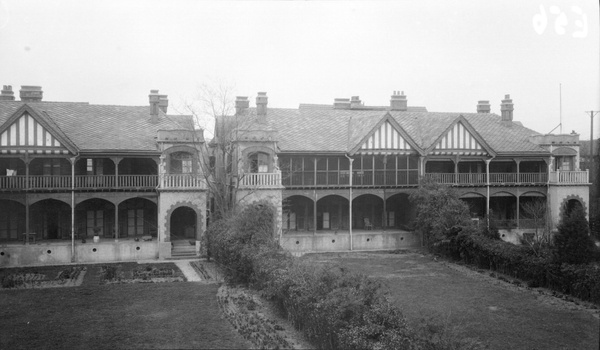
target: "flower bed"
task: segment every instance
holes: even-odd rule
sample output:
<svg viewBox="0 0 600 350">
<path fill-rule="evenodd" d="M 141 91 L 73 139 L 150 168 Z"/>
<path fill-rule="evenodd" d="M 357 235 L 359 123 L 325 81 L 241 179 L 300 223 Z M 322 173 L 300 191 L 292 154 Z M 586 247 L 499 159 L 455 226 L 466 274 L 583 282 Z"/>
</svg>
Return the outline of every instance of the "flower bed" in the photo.
<svg viewBox="0 0 600 350">
<path fill-rule="evenodd" d="M 81 284 L 86 268 L 82 266 L 62 266 L 58 267 L 27 268 L 17 269 L 9 269 L 0 271 L 0 286 L 4 289 L 18 289 L 41 288 L 66 287 L 77 286 Z"/>
<path fill-rule="evenodd" d="M 123 283 L 149 283 L 172 282 L 184 282 L 186 280 L 183 274 L 175 264 L 168 263 L 162 264 L 144 264 L 140 265 L 135 263 L 124 263 L 122 264 L 115 264 L 105 265 L 100 267 L 100 273 L 103 281 L 108 284 Z"/>
</svg>

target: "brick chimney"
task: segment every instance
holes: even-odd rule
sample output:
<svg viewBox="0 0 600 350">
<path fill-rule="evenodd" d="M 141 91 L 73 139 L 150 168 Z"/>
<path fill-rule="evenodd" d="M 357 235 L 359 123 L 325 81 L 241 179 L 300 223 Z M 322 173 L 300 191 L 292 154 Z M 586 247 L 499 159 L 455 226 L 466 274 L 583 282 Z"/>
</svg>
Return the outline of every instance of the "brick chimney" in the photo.
<svg viewBox="0 0 600 350">
<path fill-rule="evenodd" d="M 150 122 L 153 123 L 158 123 L 159 119 L 158 114 L 159 116 L 159 111 L 160 99 L 161 95 L 158 94 L 159 90 L 151 90 L 149 95 L 150 113 Z"/>
<path fill-rule="evenodd" d="M 501 104 L 501 111 L 502 121 L 513 121 L 513 113 L 514 109 L 512 101 L 512 99 L 510 99 L 510 95 L 507 94 Z"/>
<path fill-rule="evenodd" d="M 236 99 L 235 104 L 236 114 L 242 114 L 244 110 L 248 108 L 249 106 L 249 101 L 247 96 L 237 96 Z"/>
<path fill-rule="evenodd" d="M 361 101 L 359 97 L 360 96 L 352 96 L 350 102 L 350 108 L 355 109 L 353 108 L 361 107 L 362 105 Z"/>
<path fill-rule="evenodd" d="M 4 85 L 1 91 L 0 98 L 0 100 L 7 101 L 13 101 L 15 100 L 14 93 L 12 89 L 12 86 L 8 85 Z"/>
<path fill-rule="evenodd" d="M 21 101 L 26 102 L 41 102 L 43 97 L 43 93 L 42 88 L 41 86 L 21 86 L 20 93 L 20 97 Z"/>
<path fill-rule="evenodd" d="M 347 109 L 351 108 L 351 103 L 350 99 L 346 98 L 335 98 L 334 101 L 334 109 Z"/>
<path fill-rule="evenodd" d="M 167 114 L 168 106 L 168 95 L 159 95 L 159 102 L 158 106 L 161 111 L 165 114 Z"/>
<path fill-rule="evenodd" d="M 477 113 L 490 113 L 491 111 L 491 106 L 488 100 L 479 100 L 477 106 Z"/>
<path fill-rule="evenodd" d="M 266 123 L 267 106 L 268 102 L 268 98 L 266 94 L 266 92 L 258 92 L 256 99 L 257 122 L 262 123 Z"/>
<path fill-rule="evenodd" d="M 391 97 L 390 104 L 391 110 L 398 111 L 407 111 L 407 99 L 402 90 L 402 92 L 396 91 L 394 91 L 392 96 Z"/>
</svg>

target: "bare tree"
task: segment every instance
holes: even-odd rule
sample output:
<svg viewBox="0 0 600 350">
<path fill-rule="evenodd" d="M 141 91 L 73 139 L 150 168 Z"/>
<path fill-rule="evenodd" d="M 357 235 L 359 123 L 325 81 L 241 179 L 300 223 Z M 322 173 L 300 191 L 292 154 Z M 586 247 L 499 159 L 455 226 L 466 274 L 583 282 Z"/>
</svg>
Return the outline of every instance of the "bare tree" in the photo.
<svg viewBox="0 0 600 350">
<path fill-rule="evenodd" d="M 532 240 L 524 240 L 533 250 L 536 255 L 540 254 L 542 249 L 549 246 L 552 238 L 551 233 L 552 224 L 551 222 L 551 218 L 548 212 L 548 208 L 545 201 L 541 200 L 534 200 L 523 203 L 522 206 L 524 216 L 532 220 L 535 228 L 535 235 Z"/>
<path fill-rule="evenodd" d="M 239 136 L 252 121 L 244 115 L 236 114 L 235 103 L 235 88 L 233 83 L 223 80 L 211 79 L 206 83 L 200 84 L 191 98 L 183 98 L 181 103 L 175 108 L 179 113 L 191 115 L 194 119 L 195 127 L 203 129 L 212 134 L 211 140 L 207 140 L 205 148 L 197 156 L 199 163 L 199 170 L 204 175 L 210 196 L 209 213 L 211 221 L 224 217 L 235 207 L 236 202 L 235 193 L 239 183 L 230 175 L 236 170 L 239 157 L 236 142 Z"/>
</svg>

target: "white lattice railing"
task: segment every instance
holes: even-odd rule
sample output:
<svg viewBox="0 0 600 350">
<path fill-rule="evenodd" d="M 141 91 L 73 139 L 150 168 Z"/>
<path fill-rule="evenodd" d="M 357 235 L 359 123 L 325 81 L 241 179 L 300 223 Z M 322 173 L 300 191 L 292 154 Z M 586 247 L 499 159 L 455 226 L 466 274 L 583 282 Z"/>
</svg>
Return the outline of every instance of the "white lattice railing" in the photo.
<svg viewBox="0 0 600 350">
<path fill-rule="evenodd" d="M 585 184 L 589 183 L 589 174 L 587 170 L 585 171 L 558 171 L 550 173 L 550 183 L 571 184 Z"/>
<path fill-rule="evenodd" d="M 160 183 L 161 188 L 180 189 L 202 189 L 206 188 L 204 177 L 202 175 L 186 174 L 166 174 L 161 176 Z"/>
<path fill-rule="evenodd" d="M 240 181 L 240 187 L 276 187 L 281 186 L 281 173 L 247 173 L 243 175 Z"/>
</svg>

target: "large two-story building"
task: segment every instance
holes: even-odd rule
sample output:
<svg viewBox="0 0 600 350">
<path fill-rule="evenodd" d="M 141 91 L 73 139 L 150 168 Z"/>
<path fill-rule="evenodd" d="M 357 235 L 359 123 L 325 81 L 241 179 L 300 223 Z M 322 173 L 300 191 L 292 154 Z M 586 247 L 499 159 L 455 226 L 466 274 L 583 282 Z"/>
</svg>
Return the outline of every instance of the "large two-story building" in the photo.
<svg viewBox="0 0 600 350">
<path fill-rule="evenodd" d="M 0 266 L 149 259 L 166 258 L 178 254 L 196 255 L 205 226 L 206 190 L 205 180 L 198 170 L 204 144 L 202 132 L 195 130 L 191 116 L 168 115 L 168 97 L 151 90 L 148 106 L 93 105 L 88 103 L 54 102 L 43 101 L 43 90 L 36 86 L 21 86 L 20 100 L 16 100 L 11 86 L 4 86 L 0 95 Z"/>
<path fill-rule="evenodd" d="M 280 233 L 282 245 L 291 250 L 304 251 L 394 248 L 420 243 L 412 232 L 415 207 L 408 197 L 424 178 L 457 187 L 462 199 L 470 205 L 473 219 L 494 218 L 504 239 L 518 243 L 523 234 L 531 231 L 539 224 L 524 209 L 525 203 L 546 202 L 555 226 L 565 210 L 581 205 L 587 212 L 589 197 L 589 173 L 579 169 L 579 138 L 578 134 L 558 135 L 542 135 L 513 120 L 514 105 L 508 94 L 500 103 L 500 115 L 492 113 L 489 101 L 479 101 L 473 113 L 452 113 L 430 112 L 424 107 L 410 107 L 403 92 L 394 92 L 388 106 L 367 106 L 357 97 L 335 99 L 332 105 L 301 104 L 297 109 L 268 108 L 267 93 L 259 93 L 256 99 L 256 108 L 250 108 L 247 96 L 236 100 L 237 119 L 250 121 L 236 132 L 239 158 L 231 171 L 246 202 L 252 198 L 269 198 L 281 210 Z"/>
<path fill-rule="evenodd" d="M 501 102 L 500 115 L 492 113 L 489 101 L 479 101 L 474 113 L 450 113 L 430 112 L 424 107 L 409 107 L 404 93 L 394 92 L 388 106 L 366 106 L 358 97 L 336 99 L 332 105 L 302 104 L 296 109 L 268 108 L 267 93 L 259 93 L 252 108 L 247 97 L 237 97 L 234 129 L 216 130 L 216 136 L 227 134 L 233 148 L 231 166 L 223 167 L 229 177 L 233 198 L 245 203 L 261 199 L 269 200 L 279 211 L 275 231 L 284 247 L 292 251 L 310 251 L 396 248 L 420 244 L 420 239 L 412 232 L 415 207 L 408 197 L 425 178 L 456 187 L 471 209 L 473 220 L 494 217 L 505 240 L 517 242 L 522 235 L 535 229 L 536 223 L 524 209 L 527 203 L 546 202 L 555 226 L 562 214 L 578 205 L 589 211 L 589 173 L 579 169 L 579 135 L 541 135 L 513 120 L 513 104 L 508 94 Z M 17 101 L 11 86 L 4 86 L 0 95 L 0 266 L 9 266 L 165 258 L 184 255 L 197 256 L 206 226 L 207 203 L 211 203 L 202 166 L 210 163 L 201 130 L 195 130 L 192 116 L 168 115 L 168 98 L 153 89 L 146 106 L 118 106 L 71 102 L 45 102 L 40 86 L 22 86 Z"/>
</svg>

